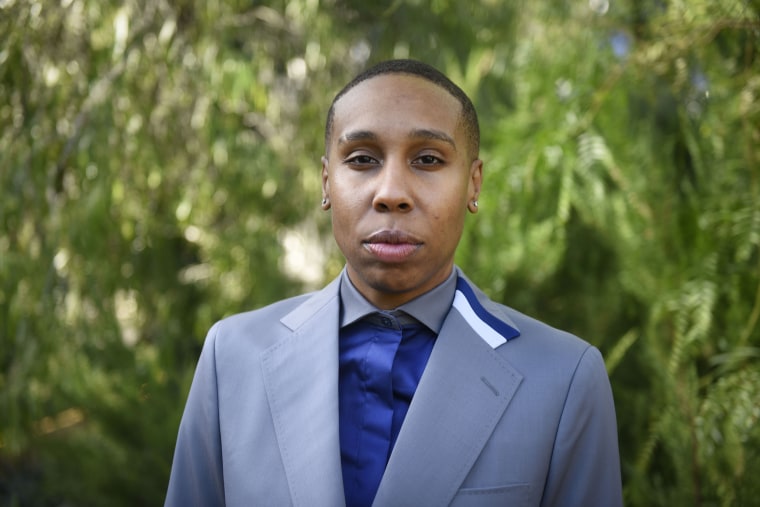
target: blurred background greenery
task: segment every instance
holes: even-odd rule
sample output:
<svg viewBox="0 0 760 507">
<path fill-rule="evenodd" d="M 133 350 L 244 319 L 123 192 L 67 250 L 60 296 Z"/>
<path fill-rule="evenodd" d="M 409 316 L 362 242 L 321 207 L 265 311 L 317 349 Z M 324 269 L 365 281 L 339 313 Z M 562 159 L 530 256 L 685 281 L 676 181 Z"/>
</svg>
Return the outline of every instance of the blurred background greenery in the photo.
<svg viewBox="0 0 760 507">
<path fill-rule="evenodd" d="M 0 0 L 0 504 L 12 506 L 129 506 L 162 504 L 180 415 L 205 332 L 219 318 L 319 286 L 339 271 L 343 263 L 332 241 L 326 215 L 319 211 L 323 118 L 334 93 L 361 68 L 389 57 L 412 57 L 435 64 L 472 95 L 482 120 L 485 183 L 480 214 L 469 218 L 457 261 L 493 298 L 588 339 L 604 352 L 617 403 L 626 503 L 630 506 L 709 506 L 760 505 L 760 100 L 760 0 L 548 0 L 537 2 L 426 0 L 367 2 L 360 0 L 123 0 Z"/>
</svg>

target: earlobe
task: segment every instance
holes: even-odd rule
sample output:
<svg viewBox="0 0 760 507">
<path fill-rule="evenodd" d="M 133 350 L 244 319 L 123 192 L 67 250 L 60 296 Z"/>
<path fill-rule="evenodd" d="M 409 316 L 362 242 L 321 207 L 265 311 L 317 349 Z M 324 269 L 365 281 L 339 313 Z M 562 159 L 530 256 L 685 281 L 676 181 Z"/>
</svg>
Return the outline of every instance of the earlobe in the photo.
<svg viewBox="0 0 760 507">
<path fill-rule="evenodd" d="M 321 157 L 322 169 L 321 177 L 322 179 L 322 195 L 321 208 L 326 211 L 330 209 L 331 206 L 329 198 L 329 192 L 328 169 L 328 160 L 325 156 Z"/>
<path fill-rule="evenodd" d="M 470 212 L 474 214 L 478 212 L 478 198 L 481 190 L 482 182 L 482 170 L 483 162 L 479 159 L 475 159 L 470 166 L 470 180 L 469 184 L 470 198 L 467 207 Z"/>
</svg>

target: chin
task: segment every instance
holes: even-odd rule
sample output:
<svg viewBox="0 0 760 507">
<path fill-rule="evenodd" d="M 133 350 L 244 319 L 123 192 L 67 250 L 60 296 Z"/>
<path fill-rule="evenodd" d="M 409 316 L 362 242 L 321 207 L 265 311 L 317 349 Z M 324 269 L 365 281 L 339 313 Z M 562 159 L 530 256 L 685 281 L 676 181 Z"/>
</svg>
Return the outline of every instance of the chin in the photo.
<svg viewBox="0 0 760 507">
<path fill-rule="evenodd" d="M 382 267 L 364 271 L 360 274 L 363 280 L 374 289 L 391 292 L 395 292 L 404 291 L 410 284 L 409 282 L 411 277 L 405 273 L 403 269 L 398 269 L 391 266 L 389 267 Z"/>
</svg>

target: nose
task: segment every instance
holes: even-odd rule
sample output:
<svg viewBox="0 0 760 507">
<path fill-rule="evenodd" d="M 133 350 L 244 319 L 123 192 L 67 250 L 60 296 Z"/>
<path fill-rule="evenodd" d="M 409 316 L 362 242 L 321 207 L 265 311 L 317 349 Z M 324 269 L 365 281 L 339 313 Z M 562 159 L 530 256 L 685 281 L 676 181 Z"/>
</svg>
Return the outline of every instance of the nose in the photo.
<svg viewBox="0 0 760 507">
<path fill-rule="evenodd" d="M 384 163 L 377 175 L 376 184 L 376 188 L 373 200 L 373 207 L 376 211 L 383 212 L 409 212 L 414 208 L 413 191 L 411 177 L 411 169 L 405 160 L 396 158 L 388 157 Z"/>
</svg>

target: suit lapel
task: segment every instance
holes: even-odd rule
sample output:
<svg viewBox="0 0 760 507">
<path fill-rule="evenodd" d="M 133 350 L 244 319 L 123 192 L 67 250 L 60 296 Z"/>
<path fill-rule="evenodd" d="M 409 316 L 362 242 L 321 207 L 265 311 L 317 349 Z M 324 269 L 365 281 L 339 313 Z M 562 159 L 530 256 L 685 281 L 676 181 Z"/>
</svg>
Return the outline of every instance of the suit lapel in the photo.
<svg viewBox="0 0 760 507">
<path fill-rule="evenodd" d="M 374 502 L 375 506 L 398 506 L 449 505 L 489 438 L 522 380 L 522 375 L 518 372 L 494 350 L 495 345 L 477 333 L 471 322 L 455 307 L 450 312 L 442 328 L 399 435 Z"/>
<path fill-rule="evenodd" d="M 263 353 L 261 362 L 266 390 L 276 434 L 294 506 L 320 506 L 331 507 L 344 505 L 338 424 L 338 318 L 339 308 L 338 285 L 336 280 L 280 320 L 292 333 Z"/>
</svg>

